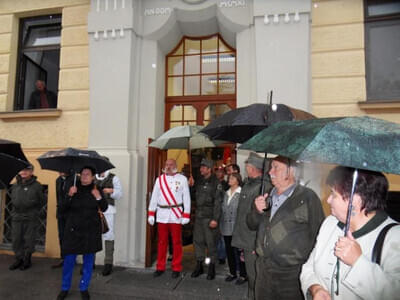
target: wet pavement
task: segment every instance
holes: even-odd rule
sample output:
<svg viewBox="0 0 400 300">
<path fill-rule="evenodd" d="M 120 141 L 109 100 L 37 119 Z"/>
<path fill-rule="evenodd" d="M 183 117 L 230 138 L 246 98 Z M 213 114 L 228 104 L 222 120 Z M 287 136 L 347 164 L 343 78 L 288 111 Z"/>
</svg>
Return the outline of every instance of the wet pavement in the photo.
<svg viewBox="0 0 400 300">
<path fill-rule="evenodd" d="M 102 266 L 95 266 L 89 290 L 91 299 L 114 299 L 118 300 L 133 299 L 188 299 L 192 300 L 203 299 L 225 299 L 229 300 L 246 299 L 247 291 L 247 283 L 239 286 L 232 282 L 228 283 L 224 281 L 228 269 L 226 265 L 217 265 L 217 275 L 215 280 L 206 280 L 206 273 L 196 278 L 190 278 L 191 270 L 184 269 L 180 277 L 175 279 L 171 278 L 171 271 L 167 270 L 161 277 L 153 278 L 154 269 L 129 268 L 115 267 L 113 273 L 108 277 L 101 276 Z M 0 255 L 0 299 L 14 299 L 18 300 L 33 299 L 56 299 L 61 287 L 61 268 L 55 269 L 50 268 L 59 260 L 46 258 L 32 258 L 32 268 L 24 271 L 17 270 L 11 271 L 7 268 L 14 260 L 13 256 L 5 255 Z M 72 286 L 67 299 L 80 299 L 79 286 L 80 273 L 79 275 L 80 264 L 74 270 Z M 207 266 L 204 271 L 207 272 Z"/>
</svg>

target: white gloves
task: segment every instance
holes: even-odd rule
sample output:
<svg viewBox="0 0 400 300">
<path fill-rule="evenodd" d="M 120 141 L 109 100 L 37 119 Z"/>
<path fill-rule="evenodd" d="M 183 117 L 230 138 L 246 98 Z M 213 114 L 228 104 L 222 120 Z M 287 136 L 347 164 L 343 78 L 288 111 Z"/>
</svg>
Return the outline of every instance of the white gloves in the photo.
<svg viewBox="0 0 400 300">
<path fill-rule="evenodd" d="M 182 218 L 181 220 L 181 224 L 184 225 L 188 224 L 190 222 L 190 218 Z"/>
<path fill-rule="evenodd" d="M 155 220 L 154 216 L 149 216 L 148 218 L 148 222 L 152 227 L 154 224 Z"/>
</svg>

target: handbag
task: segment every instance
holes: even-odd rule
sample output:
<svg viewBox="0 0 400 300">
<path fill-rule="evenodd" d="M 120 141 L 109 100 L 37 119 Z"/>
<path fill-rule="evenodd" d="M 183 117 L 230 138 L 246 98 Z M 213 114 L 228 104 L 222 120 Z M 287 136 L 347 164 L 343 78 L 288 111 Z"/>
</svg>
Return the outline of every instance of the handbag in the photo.
<svg viewBox="0 0 400 300">
<path fill-rule="evenodd" d="M 109 227 L 106 219 L 103 213 L 99 208 L 98 211 L 100 218 L 101 226 L 101 230 L 102 234 L 104 234 L 108 232 L 109 231 Z"/>
</svg>

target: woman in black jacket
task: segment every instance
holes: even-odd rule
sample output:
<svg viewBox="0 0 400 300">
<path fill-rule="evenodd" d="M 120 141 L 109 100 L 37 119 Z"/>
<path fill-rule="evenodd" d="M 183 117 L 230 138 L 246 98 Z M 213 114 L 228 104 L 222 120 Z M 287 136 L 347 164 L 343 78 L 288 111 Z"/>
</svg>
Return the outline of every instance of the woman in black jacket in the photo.
<svg viewBox="0 0 400 300">
<path fill-rule="evenodd" d="M 92 273 L 95 255 L 95 253 L 102 250 L 101 229 L 101 224 L 98 209 L 104 212 L 107 208 L 107 202 L 101 194 L 94 184 L 94 180 L 95 170 L 91 167 L 85 167 L 81 170 L 80 181 L 77 185 L 71 187 L 67 198 L 62 204 L 60 208 L 61 212 L 65 214 L 66 221 L 64 234 L 62 244 L 62 252 L 65 256 L 64 260 L 62 282 L 62 289 L 57 299 L 65 299 L 71 286 L 72 275 L 77 255 L 79 254 L 83 255 L 83 268 L 82 277 L 80 281 L 80 288 L 82 299 L 89 299 L 88 289 Z"/>
</svg>

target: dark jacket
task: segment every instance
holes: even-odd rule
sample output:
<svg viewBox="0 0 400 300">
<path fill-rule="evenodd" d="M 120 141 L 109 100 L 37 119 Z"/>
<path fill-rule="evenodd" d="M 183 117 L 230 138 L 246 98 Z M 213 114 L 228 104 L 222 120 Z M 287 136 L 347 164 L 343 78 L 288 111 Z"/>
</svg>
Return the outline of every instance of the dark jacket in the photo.
<svg viewBox="0 0 400 300">
<path fill-rule="evenodd" d="M 13 221 L 35 220 L 39 217 L 39 212 L 45 201 L 42 185 L 37 181 L 37 177 L 33 176 L 28 180 L 26 182 L 22 182 L 21 176 L 17 175 L 17 183 L 12 186 L 11 191 L 12 215 Z"/>
<path fill-rule="evenodd" d="M 277 268 L 297 268 L 305 262 L 309 255 L 314 245 L 316 237 L 322 222 L 325 218 L 320 200 L 313 190 L 303 186 L 298 185 L 290 196 L 275 213 L 270 221 L 271 210 L 261 214 L 254 207 L 247 217 L 247 224 L 250 229 L 257 231 L 256 251 L 259 256 L 270 259 Z"/>
<path fill-rule="evenodd" d="M 221 211 L 221 203 L 224 191 L 217 178 L 213 174 L 208 178 L 206 179 L 202 177 L 196 181 L 195 190 L 196 207 L 195 214 L 196 218 L 201 218 L 213 220 L 218 221 L 220 217 Z"/>
<path fill-rule="evenodd" d="M 37 90 L 31 93 L 29 104 L 29 109 L 38 109 L 42 108 L 41 106 L 40 91 Z M 57 96 L 54 92 L 47 90 L 45 90 L 45 92 L 49 108 L 57 108 Z"/>
<path fill-rule="evenodd" d="M 65 177 L 59 176 L 56 180 L 56 190 L 57 206 L 57 210 L 56 214 L 57 218 L 63 217 L 63 215 L 60 211 L 60 208 L 62 204 L 68 196 L 68 193 L 70 188 L 73 184 L 74 179 L 74 175 L 69 175 Z"/>
<path fill-rule="evenodd" d="M 65 255 L 70 254 L 86 254 L 95 253 L 102 250 L 101 227 L 100 217 L 98 211 L 98 207 L 104 212 L 107 208 L 107 202 L 103 196 L 101 200 L 97 201 L 91 192 L 94 187 L 93 183 L 84 187 L 77 181 L 77 193 L 72 196 L 67 198 L 60 207 L 60 212 L 65 214 L 66 220 L 64 235 L 62 243 L 62 251 Z"/>
<path fill-rule="evenodd" d="M 255 246 L 256 232 L 251 230 L 247 227 L 246 220 L 247 214 L 251 211 L 255 198 L 260 195 L 261 183 L 261 176 L 255 178 L 247 178 L 241 190 L 238 207 L 237 213 L 236 220 L 234 227 L 232 239 L 232 245 L 237 248 L 249 250 L 254 250 Z M 269 176 L 265 176 L 264 181 L 264 187 L 265 192 L 269 192 L 272 186 L 269 179 Z"/>
</svg>

